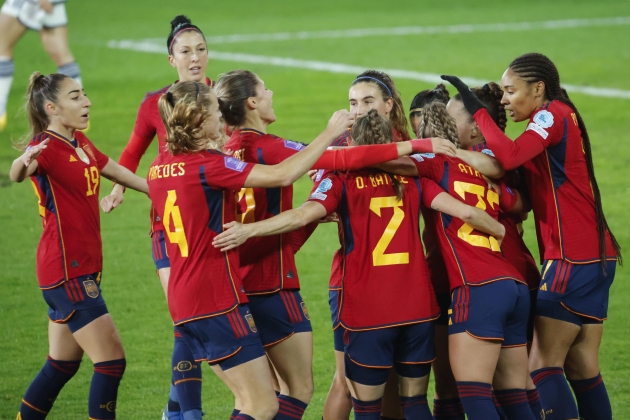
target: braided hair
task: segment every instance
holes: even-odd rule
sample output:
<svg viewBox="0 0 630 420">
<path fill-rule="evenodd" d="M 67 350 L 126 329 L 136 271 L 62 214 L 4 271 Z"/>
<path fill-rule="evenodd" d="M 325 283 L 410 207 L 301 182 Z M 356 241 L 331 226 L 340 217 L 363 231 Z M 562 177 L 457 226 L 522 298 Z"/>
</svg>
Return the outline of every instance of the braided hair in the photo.
<svg viewBox="0 0 630 420">
<path fill-rule="evenodd" d="M 507 117 L 504 106 L 502 103 L 503 91 L 499 85 L 493 82 L 491 82 L 481 87 L 473 87 L 471 90 L 479 100 L 483 103 L 492 119 L 503 132 L 505 132 L 507 123 Z M 462 101 L 461 96 L 458 92 L 453 98 L 453 100 Z M 470 123 L 474 122 L 472 115 L 469 115 Z"/>
<path fill-rule="evenodd" d="M 390 76 L 383 72 L 375 70 L 367 70 L 357 76 L 351 86 L 353 86 L 358 83 L 371 83 L 377 86 L 382 95 L 384 102 L 391 98 L 393 99 L 393 106 L 390 115 L 390 119 L 394 129 L 396 129 L 401 136 L 403 141 L 411 139 L 408 130 L 408 124 L 400 95 L 393 81 Z M 379 81 L 370 81 L 370 78 L 376 79 Z"/>
<path fill-rule="evenodd" d="M 548 100 L 557 100 L 569 106 L 576 115 L 582 136 L 582 144 L 595 203 L 596 219 L 601 263 L 605 274 L 606 270 L 606 246 L 605 231 L 608 231 L 617 255 L 617 261 L 622 264 L 621 248 L 615 237 L 608 226 L 602 207 L 600 191 L 595 176 L 589 135 L 582 118 L 565 90 L 560 86 L 560 78 L 557 68 L 549 58 L 542 54 L 536 53 L 529 53 L 516 58 L 509 66 L 512 71 L 528 83 L 536 83 L 542 81 L 545 87 L 545 95 Z"/>
<path fill-rule="evenodd" d="M 366 114 L 356 120 L 353 125 L 352 130 L 352 134 L 353 143 L 358 146 L 365 145 L 385 144 L 392 143 L 394 139 L 392 129 L 392 123 L 381 115 L 374 108 Z M 400 181 L 390 174 L 387 174 L 391 180 L 398 202 L 402 199 L 404 187 Z"/>
<path fill-rule="evenodd" d="M 435 101 L 424 107 L 418 129 L 418 133 L 420 137 L 438 137 L 446 139 L 452 142 L 457 148 L 461 148 L 460 141 L 458 135 L 457 126 L 455 121 L 449 114 L 444 103 Z"/>
</svg>

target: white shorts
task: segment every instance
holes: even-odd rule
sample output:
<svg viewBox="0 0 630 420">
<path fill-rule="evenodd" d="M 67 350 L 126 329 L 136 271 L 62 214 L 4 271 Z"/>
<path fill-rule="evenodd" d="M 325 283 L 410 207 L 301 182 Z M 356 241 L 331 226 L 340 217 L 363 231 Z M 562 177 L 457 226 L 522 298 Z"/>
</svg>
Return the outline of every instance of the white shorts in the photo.
<svg viewBox="0 0 630 420">
<path fill-rule="evenodd" d="M 65 4 L 53 1 L 53 12 L 49 14 L 39 7 L 36 0 L 6 0 L 0 10 L 3 13 L 16 18 L 26 27 L 33 30 L 39 31 L 44 28 L 51 28 L 67 26 L 68 22 L 65 8 Z"/>
</svg>

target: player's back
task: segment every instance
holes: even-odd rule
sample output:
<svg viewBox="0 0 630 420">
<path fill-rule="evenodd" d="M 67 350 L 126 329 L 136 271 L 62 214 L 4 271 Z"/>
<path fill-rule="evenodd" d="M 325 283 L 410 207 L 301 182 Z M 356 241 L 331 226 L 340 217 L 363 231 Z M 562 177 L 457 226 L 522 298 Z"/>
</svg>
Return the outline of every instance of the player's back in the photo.
<svg viewBox="0 0 630 420">
<path fill-rule="evenodd" d="M 396 176 L 403 188 L 402 200 L 398 200 L 389 174 L 373 170 L 364 170 L 336 175 L 329 175 L 310 196 L 309 200 L 321 202 L 329 212 L 337 211 L 342 225 L 344 259 L 341 286 L 340 318 L 344 327 L 355 330 L 386 327 L 424 321 L 434 318 L 438 312 L 425 261 L 419 231 L 420 204 L 422 197 L 420 182 L 415 178 Z"/>
<path fill-rule="evenodd" d="M 238 272 L 239 261 L 237 251 L 221 252 L 212 246 L 213 238 L 223 231 L 222 224 L 234 221 L 235 209 L 235 190 L 240 189 L 250 169 L 245 163 L 215 151 L 204 151 L 196 153 L 172 155 L 168 152 L 161 153 L 150 166 L 148 178 L 150 197 L 162 219 L 167 240 L 166 245 L 171 265 L 168 294 L 169 308 L 176 324 L 193 319 L 217 315 L 231 309 L 239 303 L 246 302 Z"/>
</svg>

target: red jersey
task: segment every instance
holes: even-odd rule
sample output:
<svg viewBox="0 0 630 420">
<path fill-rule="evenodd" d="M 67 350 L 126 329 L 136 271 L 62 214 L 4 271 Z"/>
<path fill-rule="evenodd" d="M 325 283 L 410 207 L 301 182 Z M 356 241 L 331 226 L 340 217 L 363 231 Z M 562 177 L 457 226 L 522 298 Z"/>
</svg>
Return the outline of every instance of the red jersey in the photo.
<svg viewBox="0 0 630 420">
<path fill-rule="evenodd" d="M 157 155 L 167 150 L 165 141 L 166 135 L 166 131 L 159 112 L 158 103 L 161 96 L 166 93 L 172 84 L 156 91 L 147 93 L 141 103 L 138 112 L 131 138 L 121 154 L 120 158 L 118 163 L 135 173 L 139 165 L 141 159 L 157 134 Z M 163 229 L 159 216 L 153 207 L 151 209 L 151 233 Z M 212 88 L 215 83 L 206 77 L 206 84 Z"/>
<path fill-rule="evenodd" d="M 75 143 L 52 131 L 46 131 L 31 139 L 29 147 L 35 146 L 46 139 L 50 139 L 47 147 L 36 159 L 38 165 L 36 170 L 30 178 L 38 200 L 39 213 L 42 218 L 43 231 L 37 250 L 37 276 L 40 289 L 47 289 L 55 287 L 70 279 L 102 271 L 102 245 L 100 233 L 99 195 L 100 183 L 100 172 L 110 159 L 95 148 L 82 132 L 76 130 L 74 139 Z"/>
<path fill-rule="evenodd" d="M 220 315 L 233 309 L 239 304 L 247 302 L 239 272 L 239 255 L 237 250 L 222 252 L 212 245 L 213 238 L 223 231 L 223 225 L 235 220 L 236 199 L 235 192 L 241 188 L 254 165 L 243 162 L 216 151 L 209 150 L 196 153 L 172 155 L 168 152 L 160 153 L 152 164 L 147 177 L 151 200 L 159 215 L 163 217 L 167 251 L 171 265 L 171 270 L 168 287 L 168 305 L 173 320 L 176 325 L 198 319 Z"/>
<path fill-rule="evenodd" d="M 504 257 L 497 240 L 492 236 L 476 230 L 462 220 L 440 212 L 437 231 L 452 290 L 462 285 L 479 285 L 501 280 L 513 280 L 525 283 L 522 276 Z M 453 197 L 467 204 L 485 210 L 491 217 L 498 219 L 499 210 L 508 211 L 515 205 L 516 197 L 513 191 L 501 183 L 499 187 L 489 185 L 488 181 L 481 174 L 459 159 L 429 154 L 416 154 L 411 157 L 418 169 L 419 176 L 427 177 L 435 181 Z"/>
<path fill-rule="evenodd" d="M 523 165 L 527 185 L 531 195 L 539 245 L 541 260 L 562 259 L 572 263 L 583 264 L 600 261 L 594 198 L 587 169 L 581 133 L 575 113 L 569 106 L 559 101 L 555 100 L 547 103 L 533 113 L 525 132 L 513 142 L 499 129 L 485 110 L 478 111 L 474 116 L 482 131 L 489 147 L 507 170 Z M 608 260 L 615 260 L 616 256 L 609 233 L 606 230 L 606 254 Z"/>
<path fill-rule="evenodd" d="M 506 229 L 505 236 L 501 244 L 502 251 L 507 260 L 517 269 L 527 284 L 530 290 L 538 289 L 541 279 L 540 272 L 534 259 L 523 240 L 524 228 L 523 230 L 521 215 L 508 212 L 500 212 L 498 220 Z M 521 174 L 522 170 L 519 168 L 507 172 L 502 181 L 511 188 L 518 190 L 521 194 L 525 193 L 525 186 Z M 484 142 L 473 146 L 470 150 L 478 151 L 494 157 L 494 154 L 487 148 L 487 144 Z"/>
<path fill-rule="evenodd" d="M 396 177 L 405 186 L 402 201 L 397 201 L 389 174 L 374 170 L 362 170 L 340 174 L 330 174 L 322 180 L 311 194 L 308 200 L 321 203 L 328 213 L 336 212 L 341 220 L 343 236 L 343 275 L 341 281 L 339 312 L 339 320 L 344 327 L 351 330 L 367 330 L 421 322 L 436 319 L 439 311 L 431 285 L 419 233 L 420 205 L 423 193 L 420 182 L 417 178 Z"/>
</svg>

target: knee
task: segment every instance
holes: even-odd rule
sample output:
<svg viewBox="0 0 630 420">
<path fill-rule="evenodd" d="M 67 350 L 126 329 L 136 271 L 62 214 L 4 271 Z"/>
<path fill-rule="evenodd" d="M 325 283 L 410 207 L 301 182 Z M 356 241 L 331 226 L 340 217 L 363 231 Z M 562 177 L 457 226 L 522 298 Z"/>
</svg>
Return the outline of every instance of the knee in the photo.
<svg viewBox="0 0 630 420">
<path fill-rule="evenodd" d="M 597 354 L 593 355 L 580 353 L 579 355 L 572 351 L 565 361 L 564 366 L 565 374 L 567 378 L 572 380 L 589 379 L 599 374 L 600 370 Z"/>
<path fill-rule="evenodd" d="M 274 418 L 278 412 L 279 406 L 277 399 L 273 398 L 266 401 L 258 405 L 256 412 L 255 418 L 263 420 L 270 420 Z"/>
<path fill-rule="evenodd" d="M 290 396 L 304 402 L 308 404 L 310 401 L 314 392 L 314 386 L 312 378 L 305 378 L 305 380 L 295 386 L 291 387 L 290 392 Z"/>
</svg>

